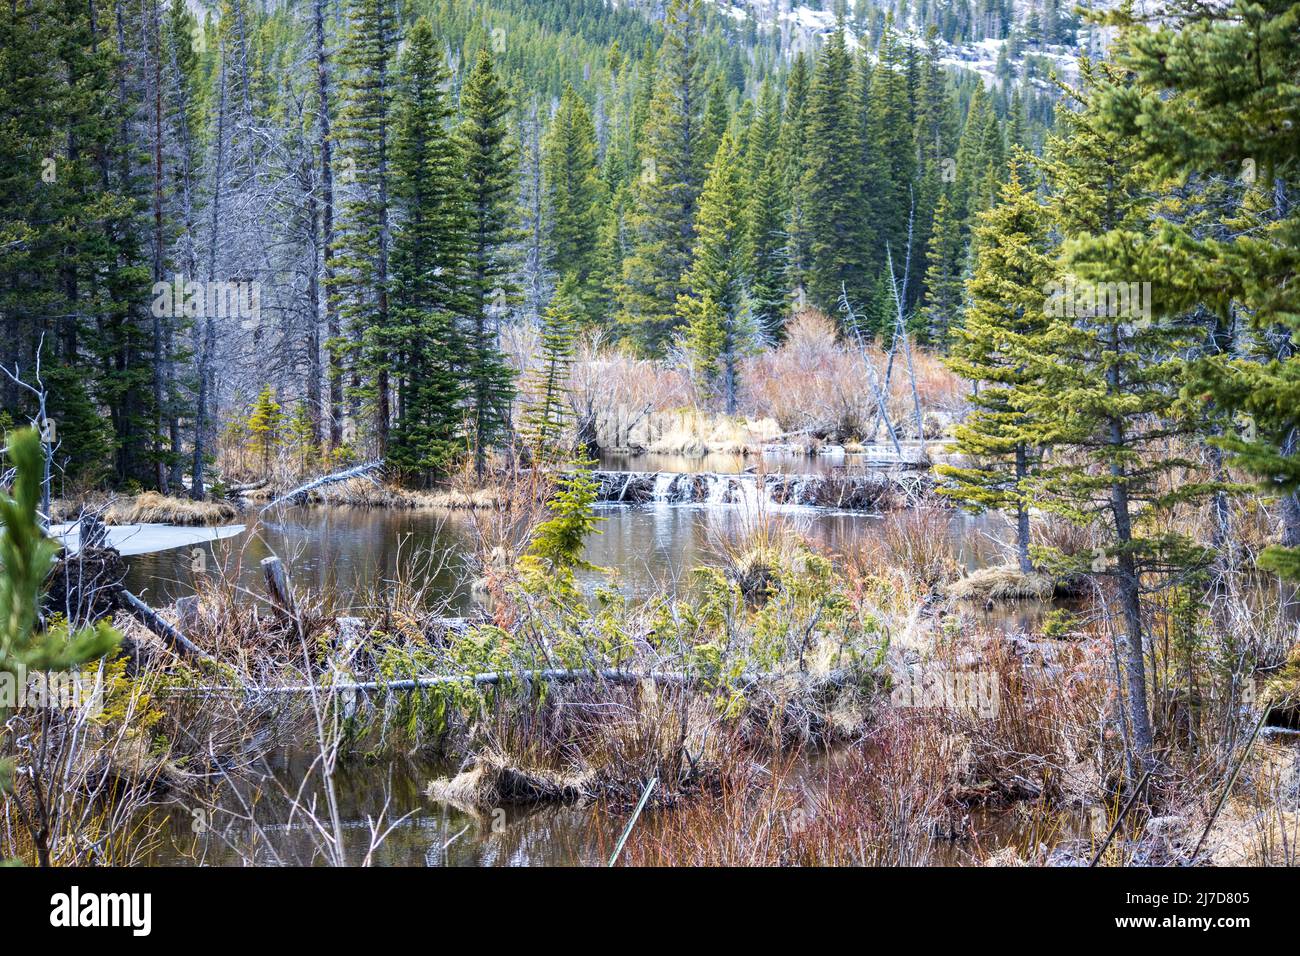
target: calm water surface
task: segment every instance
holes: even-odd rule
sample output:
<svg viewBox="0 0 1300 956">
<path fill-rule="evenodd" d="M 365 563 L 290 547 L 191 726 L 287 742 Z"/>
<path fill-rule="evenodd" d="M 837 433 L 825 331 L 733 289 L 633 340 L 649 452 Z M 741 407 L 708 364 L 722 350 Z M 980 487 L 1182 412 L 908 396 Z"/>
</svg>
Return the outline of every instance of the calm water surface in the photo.
<svg viewBox="0 0 1300 956">
<path fill-rule="evenodd" d="M 305 593 L 333 593 L 341 606 L 362 609 L 367 595 L 402 575 L 424 579 L 431 604 L 445 601 L 456 614 L 471 609 L 469 557 L 473 552 L 475 536 L 470 517 L 466 513 L 355 508 L 343 506 L 304 506 L 271 511 L 259 525 L 254 511 L 248 513 L 249 530 L 240 535 L 202 547 L 173 549 L 128 558 L 127 587 L 157 606 L 194 591 L 202 576 L 222 572 L 254 592 L 261 592 L 259 561 L 277 554 L 287 565 L 295 587 Z M 693 567 L 715 560 L 724 543 L 742 538 L 760 519 L 742 505 L 663 504 L 640 506 L 608 505 L 599 507 L 600 533 L 590 537 L 585 557 L 611 575 L 586 574 L 583 582 L 590 588 L 606 580 L 633 598 L 673 589 Z M 769 513 L 762 519 L 777 522 L 821 548 L 839 552 L 874 534 L 891 518 L 860 513 L 793 509 Z M 983 563 L 994 550 L 1001 523 L 952 513 L 949 528 L 969 567 Z"/>
</svg>

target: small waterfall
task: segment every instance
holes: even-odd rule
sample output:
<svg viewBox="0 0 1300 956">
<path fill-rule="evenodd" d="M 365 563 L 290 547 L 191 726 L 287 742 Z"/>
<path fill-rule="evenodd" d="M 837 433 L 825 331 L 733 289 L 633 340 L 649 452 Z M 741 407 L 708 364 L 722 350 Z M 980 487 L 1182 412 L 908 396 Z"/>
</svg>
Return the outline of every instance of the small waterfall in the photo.
<svg viewBox="0 0 1300 956">
<path fill-rule="evenodd" d="M 656 475 L 652 492 L 652 500 L 657 503 L 667 503 L 672 501 L 671 493 L 674 485 L 681 476 L 680 474 L 668 472 L 661 472 Z"/>
<path fill-rule="evenodd" d="M 725 503 L 727 487 L 727 477 L 719 474 L 714 474 L 706 476 L 707 488 L 707 495 L 705 501 L 709 504 L 720 504 Z"/>
<path fill-rule="evenodd" d="M 821 474 L 736 474 L 596 471 L 599 500 L 633 505 L 653 503 L 657 504 L 700 503 L 711 505 L 733 505 L 753 510 L 760 508 L 832 508 L 846 510 L 873 511 L 899 506 L 925 490 L 933 479 L 921 473 L 877 471 Z"/>
</svg>

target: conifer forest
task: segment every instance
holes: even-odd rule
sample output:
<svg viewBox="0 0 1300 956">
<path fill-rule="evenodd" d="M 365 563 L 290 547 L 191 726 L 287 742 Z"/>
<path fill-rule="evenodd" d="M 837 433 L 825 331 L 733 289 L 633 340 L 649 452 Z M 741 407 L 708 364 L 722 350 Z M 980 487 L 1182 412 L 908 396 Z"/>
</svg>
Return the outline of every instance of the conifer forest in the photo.
<svg viewBox="0 0 1300 956">
<path fill-rule="evenodd" d="M 3 0 L 0 25 L 0 861 L 32 868 L 242 866 L 995 867 L 1259 868 L 1300 864 L 1300 6 L 1287 0 L 464 0 Z M 1177 912 L 1118 890 L 1094 907 L 1099 926 L 1250 927 L 1250 894 L 1215 892 Z M 148 926 L 149 914 L 84 888 L 51 900 L 50 926 Z"/>
</svg>

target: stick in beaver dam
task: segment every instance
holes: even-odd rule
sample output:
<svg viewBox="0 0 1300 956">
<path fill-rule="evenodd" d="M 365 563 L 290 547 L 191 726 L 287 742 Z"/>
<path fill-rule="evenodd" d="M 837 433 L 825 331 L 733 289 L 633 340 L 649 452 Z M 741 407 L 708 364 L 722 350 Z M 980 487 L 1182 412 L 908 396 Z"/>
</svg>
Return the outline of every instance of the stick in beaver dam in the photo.
<svg viewBox="0 0 1300 956">
<path fill-rule="evenodd" d="M 270 501 L 259 510 L 259 515 L 281 503 L 293 501 L 321 486 L 366 475 L 382 466 L 383 460 L 376 460 L 315 479 L 288 492 Z"/>
<path fill-rule="evenodd" d="M 266 587 L 271 603 L 276 612 L 296 627 L 300 626 L 300 622 L 295 598 L 285 569 L 280 559 L 274 556 L 262 559 L 261 564 L 264 575 Z"/>
<path fill-rule="evenodd" d="M 133 615 L 154 633 L 165 640 L 176 650 L 185 656 L 205 660 L 211 659 L 209 655 L 196 646 L 179 630 L 164 620 L 142 600 L 118 584 L 113 591 L 120 607 Z"/>
</svg>

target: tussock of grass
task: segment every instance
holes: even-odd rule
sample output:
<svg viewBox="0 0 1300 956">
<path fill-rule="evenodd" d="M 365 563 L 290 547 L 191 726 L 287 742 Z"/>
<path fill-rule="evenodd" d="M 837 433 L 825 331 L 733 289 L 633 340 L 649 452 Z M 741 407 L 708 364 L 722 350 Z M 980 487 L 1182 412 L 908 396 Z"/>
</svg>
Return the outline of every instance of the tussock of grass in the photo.
<svg viewBox="0 0 1300 956">
<path fill-rule="evenodd" d="M 1055 581 L 1050 576 L 1035 572 L 1025 574 L 1013 565 L 1001 565 L 981 569 L 961 578 L 949 586 L 948 592 L 951 597 L 961 600 L 1046 600 L 1051 598 L 1056 590 Z"/>
<path fill-rule="evenodd" d="M 592 797 L 592 772 L 566 773 L 537 768 L 526 768 L 512 764 L 504 755 L 492 750 L 487 750 L 475 756 L 471 767 L 450 778 L 441 778 L 431 782 L 426 792 L 431 799 L 467 808 L 486 809 L 506 804 L 553 803 L 573 803 Z"/>
<path fill-rule="evenodd" d="M 224 501 L 200 501 L 166 496 L 150 491 L 130 500 L 116 502 L 105 511 L 104 520 L 106 524 L 117 525 L 152 523 L 191 526 L 219 525 L 228 523 L 237 517 L 238 511 L 231 503 Z"/>
</svg>

